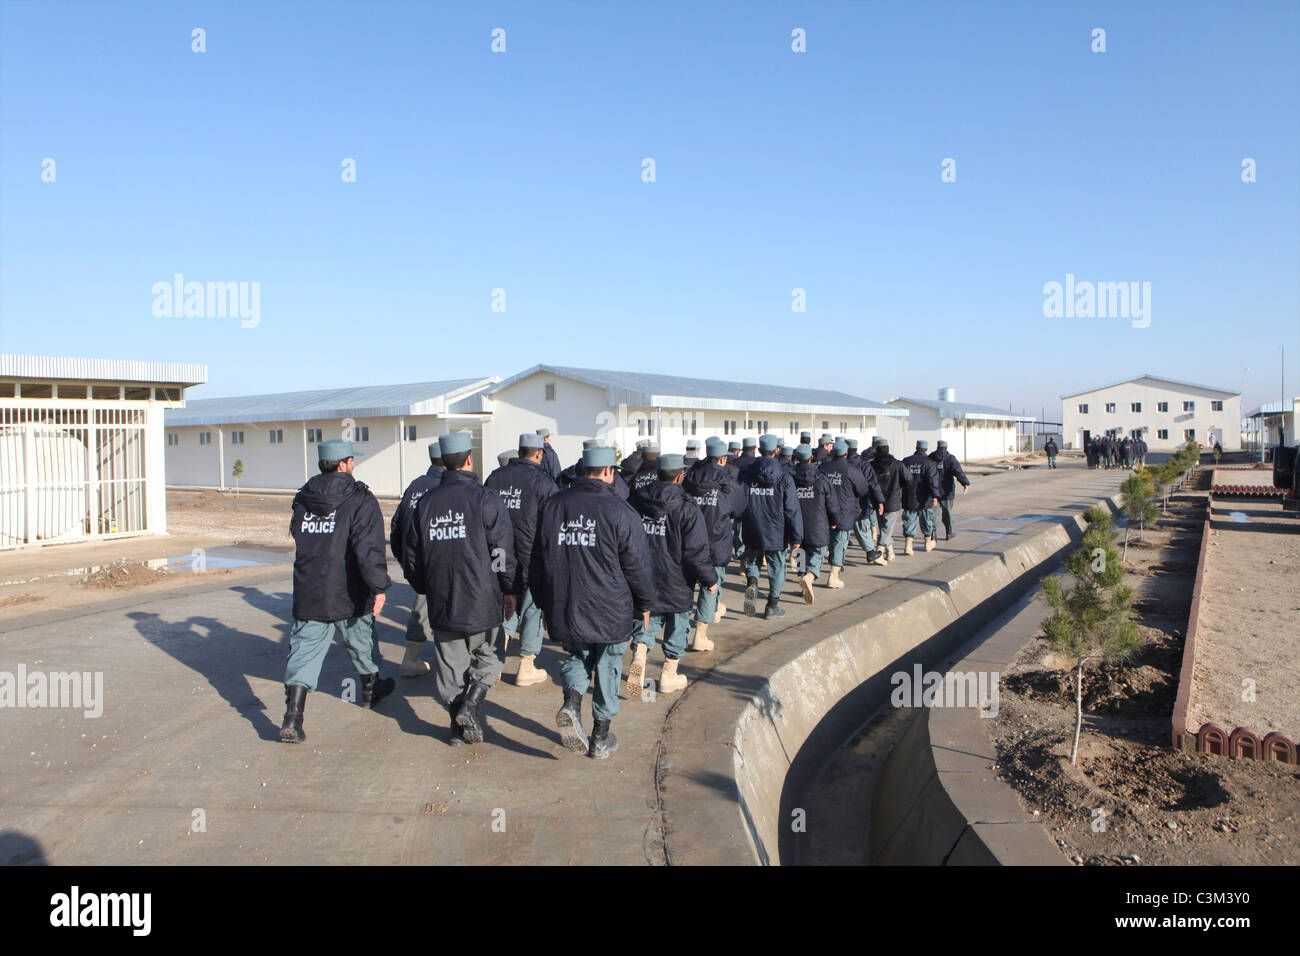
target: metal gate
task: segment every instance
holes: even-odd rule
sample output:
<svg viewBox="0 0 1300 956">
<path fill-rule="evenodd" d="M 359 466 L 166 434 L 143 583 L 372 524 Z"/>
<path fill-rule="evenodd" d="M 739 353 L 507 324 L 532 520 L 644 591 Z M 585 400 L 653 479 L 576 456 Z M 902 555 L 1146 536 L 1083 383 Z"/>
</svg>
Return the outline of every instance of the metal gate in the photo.
<svg viewBox="0 0 1300 956">
<path fill-rule="evenodd" d="M 0 405 L 0 547 L 138 533 L 147 530 L 146 443 L 146 408 L 119 403 Z"/>
</svg>

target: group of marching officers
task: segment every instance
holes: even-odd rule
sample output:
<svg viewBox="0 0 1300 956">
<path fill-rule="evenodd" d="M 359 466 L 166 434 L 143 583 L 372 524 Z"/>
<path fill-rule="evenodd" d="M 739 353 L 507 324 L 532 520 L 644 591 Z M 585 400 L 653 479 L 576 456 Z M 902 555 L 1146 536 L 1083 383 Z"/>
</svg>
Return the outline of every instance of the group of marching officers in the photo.
<svg viewBox="0 0 1300 956">
<path fill-rule="evenodd" d="M 1127 436 L 1121 439 L 1114 436 L 1107 435 L 1096 438 L 1089 437 L 1084 444 L 1085 454 L 1088 467 L 1096 469 L 1131 468 L 1145 465 L 1145 460 L 1148 449 L 1147 443 L 1139 437 Z"/>
<path fill-rule="evenodd" d="M 545 429 L 519 436 L 518 447 L 480 484 L 469 433 L 446 434 L 429 445 L 430 468 L 408 486 L 391 520 L 386 543 L 378 502 L 364 484 L 351 477 L 357 453 L 346 440 L 319 443 L 320 474 L 307 481 L 294 499 L 291 528 L 297 549 L 282 741 L 302 742 L 305 699 L 316 683 L 336 626 L 359 678 L 362 706 L 373 706 L 395 689 L 395 680 L 378 676 L 380 659 L 372 630 L 390 586 L 385 543 L 416 594 L 408 623 L 402 677 L 433 676 L 434 695 L 449 710 L 452 747 L 484 740 L 483 702 L 503 670 L 496 638 L 520 637 L 518 687 L 550 680 L 536 662 L 545 633 L 567 652 L 561 670 L 563 701 L 555 719 L 564 747 L 600 760 L 618 749 L 610 723 L 617 714 L 624 655 L 633 645 L 624 685 L 629 697 L 681 691 L 688 681 L 678 668 L 687 650 L 709 653 L 714 646 L 707 633 L 728 611 L 720 599 L 727 568 L 737 558 L 745 579 L 744 612 L 771 620 L 786 614 L 779 604 L 788 569 L 797 576 L 804 603 L 812 604 L 824 570 L 826 588 L 840 588 L 849 538 L 856 540 L 871 564 L 886 565 L 897 557 L 893 542 L 902 516 L 903 555 L 911 555 L 918 533 L 927 551 L 935 549 L 939 524 L 951 540 L 957 485 L 964 495 L 971 483 L 943 440 L 933 452 L 920 440 L 913 454 L 898 460 L 880 437 L 860 453 L 853 439 L 803 432 L 798 445 L 782 445 L 773 434 L 729 442 L 717 437 L 687 440 L 685 455 L 665 452 L 648 440 L 620 462 L 603 439 L 586 440 L 579 460 L 564 468 Z M 648 658 L 658 639 L 664 658 L 657 686 L 647 682 Z M 584 727 L 580 705 L 591 689 L 591 732 Z M 425 645 L 432 645 L 432 666 L 422 658 Z"/>
</svg>

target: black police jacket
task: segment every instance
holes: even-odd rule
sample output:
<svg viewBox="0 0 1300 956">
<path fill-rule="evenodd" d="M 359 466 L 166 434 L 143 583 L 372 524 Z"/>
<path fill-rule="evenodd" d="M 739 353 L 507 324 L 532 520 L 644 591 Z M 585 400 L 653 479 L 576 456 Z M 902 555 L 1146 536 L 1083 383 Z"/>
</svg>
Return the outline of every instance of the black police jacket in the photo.
<svg viewBox="0 0 1300 956">
<path fill-rule="evenodd" d="M 526 459 L 515 457 L 506 465 L 492 472 L 483 484 L 485 488 L 498 494 L 505 505 L 512 527 L 517 570 L 516 581 L 510 592 L 521 597 L 526 586 L 528 569 L 541 504 L 558 490 L 556 485 L 538 464 Z"/>
<path fill-rule="evenodd" d="M 943 493 L 942 498 L 953 498 L 955 494 L 955 481 L 964 486 L 969 486 L 970 482 L 965 474 L 957 457 L 945 449 L 938 449 L 928 457 L 941 469 L 941 485 Z"/>
<path fill-rule="evenodd" d="M 694 603 L 694 590 L 696 583 L 708 588 L 717 582 L 706 522 L 698 506 L 679 484 L 657 481 L 634 492 L 628 502 L 639 512 L 653 562 L 656 597 L 650 609 L 656 613 L 675 613 L 690 610 Z"/>
<path fill-rule="evenodd" d="M 419 536 L 412 567 L 404 570 L 416 591 L 426 595 L 429 620 L 432 629 L 465 634 L 478 633 L 500 625 L 503 617 L 502 597 L 516 584 L 516 562 L 512 528 L 506 507 L 498 494 L 481 486 L 472 470 L 445 471 L 439 485 L 425 493 L 416 507 L 416 525 Z"/>
<path fill-rule="evenodd" d="M 914 511 L 929 507 L 932 499 L 944 498 L 940 468 L 931 460 L 926 452 L 918 450 L 906 458 L 902 462 L 910 472 L 912 480 L 903 488 L 902 503 L 904 509 Z"/>
<path fill-rule="evenodd" d="M 542 469 L 552 481 L 557 480 L 562 468 L 558 454 L 550 443 L 543 442 L 543 457 L 541 465 Z"/>
<path fill-rule="evenodd" d="M 816 463 L 809 461 L 795 464 L 792 476 L 801 512 L 803 536 L 801 543 L 804 550 L 810 552 L 830 545 L 830 528 L 834 518 L 831 511 L 831 499 L 833 491 L 829 478 Z"/>
<path fill-rule="evenodd" d="M 630 639 L 641 612 L 650 610 L 655 600 L 653 562 L 639 513 L 615 494 L 611 486 L 594 478 L 576 477 L 570 486 L 549 498 L 543 504 L 528 577 L 533 598 L 543 612 L 549 636 L 566 646 L 621 643 Z"/>
<path fill-rule="evenodd" d="M 832 458 L 819 466 L 822 473 L 826 476 L 830 490 L 828 509 L 832 517 L 832 524 L 839 529 L 850 530 L 862 513 L 863 506 L 862 499 L 870 494 L 871 487 L 863 471 L 845 458 Z"/>
<path fill-rule="evenodd" d="M 732 558 L 733 520 L 743 515 L 745 502 L 740 486 L 733 480 L 727 469 L 709 461 L 703 460 L 688 471 L 683 482 L 683 490 L 694 499 L 704 518 L 710 543 L 711 561 L 715 567 L 725 567 Z"/>
<path fill-rule="evenodd" d="M 640 489 L 652 484 L 658 480 L 658 459 L 650 461 L 642 461 L 640 466 L 627 480 L 628 492 L 633 495 Z"/>
<path fill-rule="evenodd" d="M 408 486 L 390 522 L 390 549 L 397 562 L 405 568 L 406 563 L 405 550 L 414 545 L 418 537 L 415 533 L 415 507 L 421 497 L 431 488 L 440 483 L 441 475 L 446 469 L 441 466 L 431 464 L 427 472 L 413 480 Z"/>
<path fill-rule="evenodd" d="M 1059 448 L 1054 441 L 1050 440 L 1044 444 L 1044 452 L 1049 456 L 1055 456 L 1059 454 Z"/>
<path fill-rule="evenodd" d="M 644 454 L 642 450 L 636 449 L 620 463 L 619 472 L 626 480 L 640 470 L 643 462 Z"/>
<path fill-rule="evenodd" d="M 293 617 L 301 621 L 335 621 L 356 618 L 372 612 L 375 594 L 386 592 L 391 583 L 388 573 L 382 515 L 377 501 L 366 485 L 344 472 L 314 475 L 295 494 L 290 530 L 296 546 L 293 576 Z"/>
<path fill-rule="evenodd" d="M 903 490 L 911 481 L 911 472 L 891 454 L 878 452 L 871 461 L 871 466 L 875 473 L 880 489 L 886 513 L 902 510 L 902 498 Z"/>
<path fill-rule="evenodd" d="M 791 474 L 775 458 L 761 457 L 741 472 L 741 481 L 746 500 L 743 522 L 743 535 L 746 546 L 762 550 L 783 550 L 788 542 L 802 542 L 802 515 Z"/>
</svg>

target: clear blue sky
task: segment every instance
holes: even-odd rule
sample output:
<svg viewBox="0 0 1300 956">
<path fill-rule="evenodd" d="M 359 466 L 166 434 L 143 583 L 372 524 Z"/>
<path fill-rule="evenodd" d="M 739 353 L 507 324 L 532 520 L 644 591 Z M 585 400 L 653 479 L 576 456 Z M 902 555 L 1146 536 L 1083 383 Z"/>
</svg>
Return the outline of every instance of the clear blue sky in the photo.
<svg viewBox="0 0 1300 956">
<path fill-rule="evenodd" d="M 0 349 L 9 352 L 192 361 L 208 365 L 210 381 L 195 397 L 512 373 L 539 362 L 831 387 L 878 399 L 956 386 L 959 398 L 1059 415 L 1059 395 L 1143 372 L 1240 389 L 1245 407 L 1280 397 L 1279 344 L 1287 346 L 1287 395 L 1300 393 L 1300 4 L 1286 3 L 965 3 L 282 3 L 0 3 Z M 1082 280 L 1151 282 L 1151 326 L 1138 329 L 1127 319 L 1044 318 L 1042 286 L 1070 273 Z M 242 329 L 237 319 L 154 317 L 152 286 L 179 273 L 189 281 L 260 282 L 260 325 Z M 1256 160 L 1258 182 L 1241 182 L 1242 158 Z M 494 27 L 506 29 L 506 54 L 489 50 Z M 807 53 L 791 52 L 793 28 L 807 30 Z M 806 289 L 807 313 L 791 312 L 793 288 Z M 357 183 L 340 181 L 343 159 L 356 159 Z M 956 159 L 957 182 L 940 182 L 941 162 Z M 192 28 L 206 30 L 206 53 L 191 52 Z M 1106 29 L 1106 53 L 1091 52 L 1093 28 Z M 506 289 L 506 312 L 491 312 L 493 288 Z M 655 159 L 657 182 L 642 182 L 642 158 Z M 43 159 L 56 160 L 56 182 L 41 182 Z"/>
</svg>

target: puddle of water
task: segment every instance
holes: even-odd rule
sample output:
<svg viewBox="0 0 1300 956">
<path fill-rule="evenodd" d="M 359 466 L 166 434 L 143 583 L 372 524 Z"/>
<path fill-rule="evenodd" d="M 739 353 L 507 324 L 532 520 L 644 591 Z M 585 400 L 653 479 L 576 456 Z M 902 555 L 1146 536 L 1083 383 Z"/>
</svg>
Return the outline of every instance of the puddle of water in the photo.
<svg viewBox="0 0 1300 956">
<path fill-rule="evenodd" d="M 1246 523 L 1250 520 L 1245 513 L 1238 511 L 1229 512 L 1229 516 L 1234 522 L 1241 523 Z"/>
<path fill-rule="evenodd" d="M 210 549 L 196 549 L 189 553 L 169 558 L 156 559 L 145 562 L 147 566 L 175 572 L 227 569 L 293 563 L 293 556 L 280 552 L 250 548 L 228 547 L 219 547 Z"/>
</svg>

